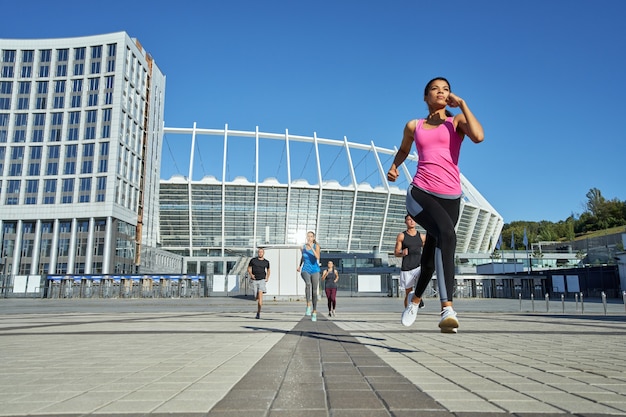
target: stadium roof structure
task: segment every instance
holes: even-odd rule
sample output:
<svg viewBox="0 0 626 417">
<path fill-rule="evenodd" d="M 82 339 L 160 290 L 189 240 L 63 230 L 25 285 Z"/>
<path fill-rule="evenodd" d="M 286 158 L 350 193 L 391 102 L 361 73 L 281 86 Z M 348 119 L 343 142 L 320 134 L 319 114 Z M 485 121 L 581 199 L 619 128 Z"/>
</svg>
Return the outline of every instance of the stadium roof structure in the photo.
<svg viewBox="0 0 626 417">
<path fill-rule="evenodd" d="M 374 142 L 362 143 L 313 136 L 294 135 L 287 130 L 283 133 L 260 132 L 258 127 L 252 131 L 230 130 L 227 124 L 223 129 L 201 129 L 194 124 L 191 128 L 165 127 L 163 159 L 172 158 L 171 164 L 161 164 L 161 175 L 171 177 L 160 181 L 161 242 L 163 249 L 192 254 L 219 249 L 222 253 L 271 245 L 297 245 L 303 242 L 307 231 L 314 231 L 323 251 L 350 252 L 393 251 L 397 234 L 405 229 L 404 221 L 406 192 L 416 168 L 419 156 L 413 152 L 400 168 L 401 175 L 395 183 L 387 182 L 386 173 L 397 150 L 376 146 Z M 492 253 L 503 226 L 503 218 L 468 180 L 461 174 L 463 196 L 461 213 L 457 228 L 457 253 Z M 181 172 L 178 164 L 184 164 L 185 172 Z"/>
</svg>

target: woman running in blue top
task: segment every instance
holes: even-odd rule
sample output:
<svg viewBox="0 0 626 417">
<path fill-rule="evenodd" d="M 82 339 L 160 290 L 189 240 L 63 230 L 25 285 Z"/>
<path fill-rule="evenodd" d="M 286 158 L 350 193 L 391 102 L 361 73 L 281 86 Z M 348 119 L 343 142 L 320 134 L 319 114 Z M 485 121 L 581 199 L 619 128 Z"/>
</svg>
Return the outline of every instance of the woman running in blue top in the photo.
<svg viewBox="0 0 626 417">
<path fill-rule="evenodd" d="M 317 294 L 319 286 L 320 270 L 319 262 L 320 256 L 320 245 L 315 241 L 315 232 L 309 231 L 307 234 L 307 240 L 302 249 L 302 255 L 300 265 L 297 270 L 301 275 L 305 282 L 305 292 L 307 305 L 306 310 L 306 315 L 311 315 L 311 320 L 316 322 L 317 318 L 316 310 L 317 304 Z"/>
</svg>

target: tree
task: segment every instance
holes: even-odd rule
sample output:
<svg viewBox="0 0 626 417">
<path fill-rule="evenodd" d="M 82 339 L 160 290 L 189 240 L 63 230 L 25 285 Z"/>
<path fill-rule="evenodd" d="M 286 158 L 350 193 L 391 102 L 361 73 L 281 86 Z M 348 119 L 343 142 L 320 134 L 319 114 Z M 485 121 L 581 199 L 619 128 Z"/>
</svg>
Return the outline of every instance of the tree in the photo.
<svg viewBox="0 0 626 417">
<path fill-rule="evenodd" d="M 548 241 L 571 241 L 578 235 L 618 226 L 626 225 L 626 201 L 621 201 L 617 199 L 606 200 L 599 189 L 593 188 L 586 193 L 587 201 L 583 206 L 586 210 L 577 217 L 573 214 L 563 221 L 555 223 L 544 221 L 538 222 L 516 221 L 504 225 L 502 232 L 503 246 L 510 249 L 511 236 L 513 232 L 515 241 L 514 249 L 521 248 L 524 229 L 526 228 L 529 242 Z"/>
</svg>

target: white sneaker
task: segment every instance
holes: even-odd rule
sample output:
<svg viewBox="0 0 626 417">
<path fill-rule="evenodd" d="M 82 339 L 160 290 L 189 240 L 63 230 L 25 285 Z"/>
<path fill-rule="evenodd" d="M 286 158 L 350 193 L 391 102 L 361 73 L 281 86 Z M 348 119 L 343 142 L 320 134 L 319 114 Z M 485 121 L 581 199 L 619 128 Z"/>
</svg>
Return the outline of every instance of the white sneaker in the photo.
<svg viewBox="0 0 626 417">
<path fill-rule="evenodd" d="M 451 328 L 444 327 L 440 328 L 441 333 L 449 333 L 456 334 L 457 332 L 457 328 Z"/>
<path fill-rule="evenodd" d="M 413 293 L 411 292 L 408 297 L 408 303 L 406 308 L 402 314 L 401 321 L 402 325 L 407 327 L 412 325 L 416 319 L 417 313 L 419 309 L 419 304 L 416 304 L 411 301 L 413 298 Z"/>
<path fill-rule="evenodd" d="M 441 314 L 441 319 L 439 323 L 439 327 L 443 333 L 456 333 L 456 329 L 459 327 L 459 323 L 457 319 L 457 315 L 455 311 L 449 306 L 444 308 Z"/>
</svg>

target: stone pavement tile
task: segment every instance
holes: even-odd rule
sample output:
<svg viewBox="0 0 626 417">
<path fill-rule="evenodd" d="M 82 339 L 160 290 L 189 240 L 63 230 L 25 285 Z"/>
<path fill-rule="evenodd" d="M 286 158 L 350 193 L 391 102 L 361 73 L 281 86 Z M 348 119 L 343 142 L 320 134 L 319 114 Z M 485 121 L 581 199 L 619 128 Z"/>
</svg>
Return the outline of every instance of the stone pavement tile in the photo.
<svg viewBox="0 0 626 417">
<path fill-rule="evenodd" d="M 276 390 L 267 390 L 260 387 L 253 389 L 240 390 L 235 386 L 227 395 L 213 407 L 211 411 L 236 410 L 268 410 L 270 405 L 276 396 Z"/>
<path fill-rule="evenodd" d="M 433 410 L 394 410 L 391 415 L 394 417 L 456 417 L 456 415 L 444 409 L 435 409 Z M 491 414 L 487 416 L 483 414 L 479 417 L 498 417 Z M 508 414 L 506 417 L 510 417 Z"/>
<path fill-rule="evenodd" d="M 347 409 L 352 410 L 385 410 L 385 407 L 375 392 L 370 390 L 366 391 L 351 391 L 338 389 L 327 393 L 328 397 L 328 404 L 330 409 L 335 410 Z"/>
<path fill-rule="evenodd" d="M 120 400 L 99 408 L 95 413 L 119 413 L 117 412 L 132 413 L 138 415 L 149 413 L 164 402 L 161 400 L 154 400 L 150 401 L 146 400 L 142 401 L 134 400 Z"/>
<path fill-rule="evenodd" d="M 175 417 L 205 417 L 207 413 L 197 413 L 184 412 L 180 413 L 176 413 Z M 97 417 L 140 417 L 134 414 L 98 414 Z M 153 412 L 149 414 L 149 417 L 173 417 L 175 415 L 170 413 L 163 413 Z"/>
<path fill-rule="evenodd" d="M 434 399 L 415 388 L 411 389 L 399 390 L 381 390 L 377 391 L 378 395 L 389 410 L 427 410 L 440 409 L 442 408 Z"/>
<path fill-rule="evenodd" d="M 326 395 L 325 390 L 312 390 L 307 387 L 283 387 L 278 393 L 272 405 L 272 409 L 287 409 L 294 410 L 294 414 L 297 414 L 297 410 L 308 409 L 327 410 Z"/>
<path fill-rule="evenodd" d="M 301 417 L 328 417 L 328 412 L 326 409 L 318 410 L 298 410 L 296 414 L 293 410 L 289 409 L 285 410 L 277 409 L 273 409 L 269 411 L 268 417 L 292 417 L 296 416 Z M 387 416 L 379 416 L 382 417 L 389 417 Z"/>
</svg>

